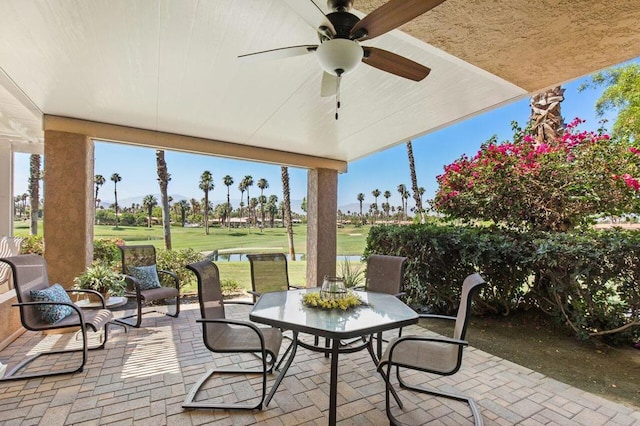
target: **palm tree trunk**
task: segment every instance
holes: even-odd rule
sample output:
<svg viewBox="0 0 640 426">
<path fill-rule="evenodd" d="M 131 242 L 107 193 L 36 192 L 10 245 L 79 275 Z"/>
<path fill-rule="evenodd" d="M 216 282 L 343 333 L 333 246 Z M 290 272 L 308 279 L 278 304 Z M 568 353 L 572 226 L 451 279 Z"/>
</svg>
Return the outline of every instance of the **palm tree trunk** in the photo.
<svg viewBox="0 0 640 426">
<path fill-rule="evenodd" d="M 37 235 L 38 231 L 39 196 L 39 188 L 41 160 L 40 155 L 32 154 L 30 157 L 30 166 L 29 189 L 30 202 L 31 210 L 30 214 L 31 224 L 30 229 L 31 235 Z"/>
<path fill-rule="evenodd" d="M 164 155 L 164 150 L 156 150 L 157 170 L 160 193 L 162 210 L 163 228 L 165 247 L 167 250 L 171 250 L 172 246 L 171 241 L 170 216 L 168 193 L 168 183 L 171 179 L 170 175 L 168 172 L 167 166 Z"/>
<path fill-rule="evenodd" d="M 416 209 L 416 213 L 420 215 L 420 223 L 424 224 L 425 222 L 424 212 L 417 182 L 417 178 L 415 168 L 415 163 L 412 149 L 412 145 L 411 141 L 406 142 L 408 156 L 413 195 L 415 201 Z"/>
<path fill-rule="evenodd" d="M 559 86 L 550 89 L 532 96 L 530 103 L 531 109 L 530 126 L 538 144 L 552 141 L 561 136 L 564 128 L 564 124 L 561 112 L 561 103 L 564 99 L 564 90 Z"/>
<path fill-rule="evenodd" d="M 283 214 L 283 220 L 286 227 L 288 239 L 289 253 L 289 258 L 291 261 L 295 261 L 295 252 L 293 235 L 291 210 L 290 197 L 289 176 L 287 167 L 283 166 L 281 168 L 281 173 L 283 189 L 283 201 L 284 205 Z"/>
</svg>

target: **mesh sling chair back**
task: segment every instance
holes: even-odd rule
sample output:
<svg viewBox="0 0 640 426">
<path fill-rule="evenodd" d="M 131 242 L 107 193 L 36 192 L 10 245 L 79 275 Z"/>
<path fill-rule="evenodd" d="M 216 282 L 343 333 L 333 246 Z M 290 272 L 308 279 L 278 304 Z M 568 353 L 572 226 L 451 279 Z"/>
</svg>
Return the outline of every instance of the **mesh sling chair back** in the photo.
<svg viewBox="0 0 640 426">
<path fill-rule="evenodd" d="M 251 293 L 255 302 L 260 295 L 267 292 L 280 291 L 298 288 L 298 287 L 290 285 L 288 275 L 288 267 L 286 255 L 281 253 L 270 253 L 266 254 L 247 254 L 250 263 L 252 287 Z"/>
<path fill-rule="evenodd" d="M 82 347 L 47 351 L 26 357 L 6 374 L 2 380 L 14 380 L 73 373 L 82 371 L 87 360 L 88 350 L 103 349 L 108 337 L 108 323 L 112 320 L 113 316 L 111 312 L 105 308 L 104 298 L 98 292 L 91 290 L 70 289 L 65 291 L 59 284 L 49 285 L 46 261 L 41 256 L 34 254 L 26 254 L 0 259 L 0 261 L 8 264 L 12 272 L 17 299 L 17 303 L 11 305 L 20 308 L 20 317 L 23 327 L 32 331 L 43 331 L 75 327 L 79 327 L 82 338 Z M 26 367 L 42 355 L 82 352 L 82 357 L 80 365 L 54 370 L 40 370 L 36 372 L 27 372 Z M 66 293 L 92 293 L 102 301 L 102 309 L 88 310 L 83 310 L 72 303 Z M 97 332 L 102 330 L 104 334 L 101 343 L 95 347 L 88 347 L 87 331 Z M 39 293 L 34 298 L 31 291 Z M 22 374 L 16 374 L 22 370 Z"/>
<path fill-rule="evenodd" d="M 198 285 L 198 293 L 201 318 L 197 320 L 202 326 L 204 346 L 213 353 L 247 353 L 258 354 L 261 361 L 261 367 L 257 369 L 223 368 L 214 368 L 205 373 L 194 385 L 185 399 L 182 408 L 225 409 L 261 409 L 266 395 L 267 374 L 272 372 L 282 341 L 282 333 L 276 328 L 259 328 L 254 324 L 248 321 L 226 319 L 223 297 L 220 285 L 219 271 L 216 265 L 208 260 L 198 262 L 185 266 L 196 274 Z M 215 403 L 195 400 L 200 389 L 214 374 L 262 374 L 262 389 L 261 396 L 256 403 Z"/>
<path fill-rule="evenodd" d="M 143 314 L 161 311 L 151 310 L 143 311 L 143 305 L 149 302 L 170 299 L 175 299 L 174 313 L 164 313 L 168 316 L 178 317 L 180 310 L 180 283 L 177 275 L 172 272 L 158 269 L 156 263 L 156 251 L 153 245 L 138 245 L 134 246 L 119 246 L 122 256 L 122 273 L 126 275 L 127 288 L 124 295 L 130 298 L 136 298 L 136 313 L 122 318 L 116 318 L 117 322 L 140 328 Z M 172 286 L 163 286 L 161 277 L 170 282 Z M 130 318 L 135 318 L 134 322 L 126 320 Z"/>
<path fill-rule="evenodd" d="M 465 396 L 411 385 L 402 380 L 400 372 L 404 369 L 409 369 L 446 376 L 455 374 L 461 367 L 464 347 L 468 345 L 465 339 L 470 314 L 472 299 L 475 294 L 485 283 L 484 279 L 477 273 L 465 278 L 462 286 L 460 302 L 456 317 L 428 314 L 420 315 L 420 318 L 434 318 L 450 320 L 455 322 L 452 337 L 402 336 L 390 341 L 378 365 L 378 370 L 386 380 L 386 411 L 391 424 L 401 424 L 393 415 L 391 411 L 389 394 L 391 389 L 390 376 L 392 366 L 398 367 L 396 370 L 398 382 L 402 388 L 465 402 L 469 405 L 476 425 L 482 425 L 483 421 L 476 404 L 472 398 Z"/>
<path fill-rule="evenodd" d="M 370 255 L 367 259 L 366 277 L 364 289 L 367 291 L 390 294 L 400 298 L 405 294 L 402 290 L 404 267 L 408 258 L 399 256 L 379 255 Z M 378 333 L 375 337 L 377 340 L 377 356 L 380 357 L 382 353 L 382 333 Z M 400 336 L 403 329 L 399 329 Z M 353 343 L 353 340 L 348 342 Z"/>
</svg>

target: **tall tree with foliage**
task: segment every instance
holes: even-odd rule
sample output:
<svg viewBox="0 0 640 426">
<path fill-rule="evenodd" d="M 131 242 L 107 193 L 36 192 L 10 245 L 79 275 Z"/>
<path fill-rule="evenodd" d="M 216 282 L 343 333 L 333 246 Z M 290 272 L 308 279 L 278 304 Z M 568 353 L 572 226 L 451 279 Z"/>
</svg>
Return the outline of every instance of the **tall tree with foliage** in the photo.
<svg viewBox="0 0 640 426">
<path fill-rule="evenodd" d="M 379 189 L 375 189 L 372 191 L 372 195 L 374 198 L 375 209 L 374 222 L 375 224 L 375 217 L 377 216 L 378 210 L 378 198 L 381 194 L 381 192 Z"/>
<path fill-rule="evenodd" d="M 30 158 L 29 193 L 30 201 L 30 229 L 31 235 L 37 235 L 38 229 L 39 197 L 39 183 L 42 175 L 41 170 L 41 157 L 37 154 L 32 154 Z"/>
<path fill-rule="evenodd" d="M 234 182 L 233 178 L 229 175 L 225 175 L 222 180 L 223 180 L 223 184 L 227 187 L 227 210 L 228 214 L 227 219 L 227 228 L 230 229 L 231 216 L 232 208 L 231 210 L 230 197 L 230 187 Z"/>
<path fill-rule="evenodd" d="M 257 185 L 260 190 L 260 195 L 259 199 L 261 214 L 262 227 L 264 227 L 265 218 L 264 205 L 267 201 L 265 196 L 264 195 L 264 190 L 268 188 L 269 188 L 269 184 L 267 180 L 268 179 L 262 178 L 258 180 Z"/>
<path fill-rule="evenodd" d="M 476 155 L 470 158 L 465 155 L 446 167 L 444 173 L 437 177 L 439 187 L 433 202 L 436 210 L 450 217 L 465 220 L 488 220 L 515 228 L 554 231 L 566 231 L 583 224 L 589 224 L 595 214 L 619 215 L 630 212 L 637 212 L 640 207 L 640 146 L 626 140 L 612 140 L 608 135 L 598 132 L 579 131 L 577 127 L 582 120 L 576 119 L 566 127 L 562 136 L 548 143 L 539 143 L 535 135 L 525 133 L 515 125 L 513 142 L 496 143 L 495 137 L 484 143 Z"/>
<path fill-rule="evenodd" d="M 185 227 L 186 219 L 187 212 L 189 211 L 189 203 L 185 200 L 180 200 L 177 204 L 176 202 L 177 207 L 178 207 L 181 220 L 181 224 L 183 228 Z"/>
<path fill-rule="evenodd" d="M 156 198 L 152 195 L 146 195 L 143 199 L 143 200 L 142 204 L 147 214 L 148 222 L 148 227 L 151 228 L 152 226 L 152 217 L 153 209 L 158 203 Z"/>
<path fill-rule="evenodd" d="M 397 190 L 400 195 L 401 199 L 401 208 L 404 213 L 404 220 L 408 219 L 407 218 L 406 207 L 406 201 L 408 197 L 408 192 L 406 188 L 406 185 L 402 184 L 398 185 Z"/>
<path fill-rule="evenodd" d="M 240 203 L 239 206 L 239 216 L 242 220 L 243 215 L 243 211 L 244 201 L 243 202 L 244 197 L 244 193 L 246 190 L 246 188 L 244 180 L 241 180 L 239 184 L 238 185 L 238 189 L 241 193 Z"/>
<path fill-rule="evenodd" d="M 160 201 L 162 208 L 163 234 L 164 234 L 165 248 L 170 251 L 172 247 L 171 240 L 171 232 L 168 187 L 168 183 L 171 179 L 171 176 L 168 172 L 167 164 L 165 160 L 164 150 L 156 150 L 156 157 L 158 181 L 160 189 Z"/>
<path fill-rule="evenodd" d="M 640 64 L 630 64 L 612 68 L 595 74 L 578 89 L 605 87 L 604 91 L 595 104 L 596 113 L 601 116 L 607 111 L 616 111 L 618 115 L 613 126 L 613 136 L 626 139 L 640 140 Z"/>
<path fill-rule="evenodd" d="M 94 199 L 96 208 L 100 207 L 99 206 L 99 200 L 98 196 L 100 187 L 106 182 L 106 180 L 103 175 L 98 174 L 94 176 L 95 191 L 95 195 Z"/>
<path fill-rule="evenodd" d="M 283 221 L 287 231 L 289 252 L 289 258 L 292 262 L 296 260 L 295 253 L 292 222 L 289 179 L 288 168 L 285 166 L 281 166 L 281 175 L 283 191 L 283 202 L 284 206 L 283 213 Z"/>
<path fill-rule="evenodd" d="M 363 215 L 362 212 L 363 202 L 365 198 L 364 194 L 362 193 L 358 193 L 357 195 L 357 199 L 359 203 L 359 214 L 362 218 Z"/>
<path fill-rule="evenodd" d="M 254 185 L 253 177 L 250 175 L 246 175 L 243 179 L 242 181 L 244 185 L 245 190 L 247 194 L 246 201 L 246 205 L 249 212 L 248 216 L 250 221 L 251 219 L 251 208 L 250 191 L 250 187 Z"/>
<path fill-rule="evenodd" d="M 387 218 L 388 221 L 389 219 L 389 207 L 390 209 L 389 198 L 392 196 L 391 191 L 387 190 L 385 190 L 383 194 L 383 195 L 385 199 L 386 209 L 383 206 L 383 210 L 385 211 Z"/>
<path fill-rule="evenodd" d="M 209 236 L 209 213 L 210 209 L 209 202 L 209 192 L 213 190 L 215 186 L 214 184 L 212 175 L 210 171 L 204 171 L 200 178 L 199 187 L 204 193 L 204 216 L 205 234 Z"/>
<path fill-rule="evenodd" d="M 412 187 L 413 197 L 415 202 L 416 214 L 418 214 L 420 218 L 420 223 L 425 223 L 424 210 L 422 204 L 422 200 L 419 193 L 419 189 L 417 181 L 417 177 L 415 167 L 415 162 L 412 147 L 412 142 L 408 141 L 406 144 L 407 150 L 410 173 L 411 183 L 412 181 Z"/>
<path fill-rule="evenodd" d="M 117 188 L 117 184 L 122 181 L 122 180 L 121 176 L 117 173 L 113 173 L 110 179 L 110 180 L 114 182 L 114 195 L 115 217 L 115 227 L 118 228 L 118 209 Z"/>
</svg>

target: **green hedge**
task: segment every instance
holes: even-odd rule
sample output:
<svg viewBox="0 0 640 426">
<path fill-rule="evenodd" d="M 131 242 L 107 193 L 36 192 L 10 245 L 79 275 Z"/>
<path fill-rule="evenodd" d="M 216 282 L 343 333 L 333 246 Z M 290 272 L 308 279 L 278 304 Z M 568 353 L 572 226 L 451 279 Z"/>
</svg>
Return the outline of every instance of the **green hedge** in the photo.
<svg viewBox="0 0 640 426">
<path fill-rule="evenodd" d="M 460 282 L 470 273 L 480 272 L 488 283 L 478 298 L 474 308 L 477 314 L 497 314 L 508 315 L 516 309 L 534 307 L 554 316 L 573 330 L 581 338 L 603 335 L 626 341 L 636 339 L 640 333 L 640 232 L 616 230 L 604 231 L 575 231 L 570 233 L 520 232 L 510 231 L 495 227 L 461 227 L 438 225 L 412 225 L 408 226 L 381 226 L 372 228 L 368 237 L 365 255 L 373 253 L 408 256 L 405 280 L 408 302 L 417 307 L 425 306 L 432 311 L 444 314 L 453 314 L 457 308 Z"/>
</svg>

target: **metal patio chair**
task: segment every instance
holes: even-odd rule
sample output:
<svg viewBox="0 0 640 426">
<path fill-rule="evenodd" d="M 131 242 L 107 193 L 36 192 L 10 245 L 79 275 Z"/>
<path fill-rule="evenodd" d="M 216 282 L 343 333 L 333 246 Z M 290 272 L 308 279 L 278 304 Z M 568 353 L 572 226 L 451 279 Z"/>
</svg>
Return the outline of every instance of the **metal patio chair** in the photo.
<svg viewBox="0 0 640 426">
<path fill-rule="evenodd" d="M 182 408 L 222 409 L 261 409 L 266 395 L 267 375 L 272 372 L 282 343 L 282 332 L 275 328 L 259 328 L 254 324 L 248 321 L 231 320 L 226 318 L 223 297 L 220 285 L 220 277 L 218 267 L 213 263 L 206 260 L 185 266 L 194 272 L 197 278 L 200 312 L 202 318 L 197 320 L 202 326 L 204 346 L 213 353 L 247 353 L 258 354 L 261 361 L 261 368 L 257 369 L 225 368 L 214 368 L 205 373 L 193 386 L 184 401 Z M 202 387 L 214 374 L 262 374 L 262 390 L 260 399 L 257 403 L 235 404 L 215 403 L 194 400 Z M 251 306 L 251 302 L 234 301 L 225 303 L 247 304 Z"/>
<path fill-rule="evenodd" d="M 456 317 L 437 315 L 419 315 L 423 319 L 433 318 L 444 319 L 454 321 L 453 337 L 402 336 L 391 340 L 384 353 L 378 365 L 378 371 L 382 374 L 386 384 L 386 412 L 391 424 L 397 425 L 401 424 L 391 412 L 389 395 L 392 388 L 391 381 L 391 367 L 396 366 L 396 373 L 398 382 L 401 388 L 465 402 L 469 405 L 474 419 L 475 425 L 479 426 L 483 425 L 483 421 L 475 401 L 469 397 L 411 385 L 401 379 L 401 371 L 405 369 L 414 370 L 446 376 L 456 374 L 462 365 L 463 348 L 469 344 L 465 339 L 470 313 L 472 299 L 475 294 L 485 283 L 484 279 L 477 273 L 468 276 L 463 282 L 461 294 L 461 298 Z"/>
<path fill-rule="evenodd" d="M 127 287 L 125 291 L 125 297 L 136 299 L 136 314 L 114 319 L 118 322 L 137 328 L 141 325 L 143 315 L 152 312 L 160 312 L 171 317 L 178 317 L 180 312 L 180 283 L 177 275 L 172 272 L 158 269 L 156 262 L 156 251 L 153 245 L 136 245 L 134 246 L 119 246 L 122 256 L 122 272 L 125 276 Z M 148 303 L 167 299 L 175 299 L 175 308 L 173 314 L 156 310 L 143 310 L 143 306 Z M 172 283 L 174 287 L 166 287 L 162 285 L 161 275 L 166 278 Z M 135 318 L 134 322 L 125 320 L 130 318 Z"/>
<path fill-rule="evenodd" d="M 1 380 L 6 381 L 73 373 L 82 371 L 86 363 L 89 350 L 100 349 L 104 348 L 108 335 L 108 323 L 112 320 L 113 316 L 111 312 L 105 308 L 105 301 L 101 294 L 96 291 L 75 289 L 64 290 L 59 284 L 49 285 L 46 261 L 41 256 L 34 254 L 24 254 L 0 259 L 11 268 L 18 302 L 12 305 L 20 309 L 20 317 L 22 325 L 28 330 L 35 331 L 43 331 L 56 330 L 74 327 L 78 327 L 82 338 L 82 348 L 76 348 L 45 351 L 27 357 L 9 371 Z M 36 372 L 16 374 L 41 356 L 76 352 L 82 352 L 82 359 L 80 365 L 56 370 L 40 370 Z M 73 304 L 67 293 L 92 293 L 102 301 L 102 309 L 84 310 Z M 102 343 L 94 347 L 88 347 L 87 331 L 98 332 L 103 329 Z"/>
<path fill-rule="evenodd" d="M 282 253 L 268 253 L 266 254 L 247 254 L 250 263 L 251 275 L 252 289 L 249 293 L 253 295 L 254 303 L 260 295 L 267 292 L 288 290 L 302 288 L 290 285 L 288 275 L 288 267 L 286 255 Z"/>
<path fill-rule="evenodd" d="M 1 236 L 0 239 L 0 258 L 15 256 L 19 254 L 21 249 L 22 239 L 14 237 Z M 13 289 L 12 274 L 10 266 L 4 263 L 0 263 L 0 294 L 1 294 Z"/>
</svg>

